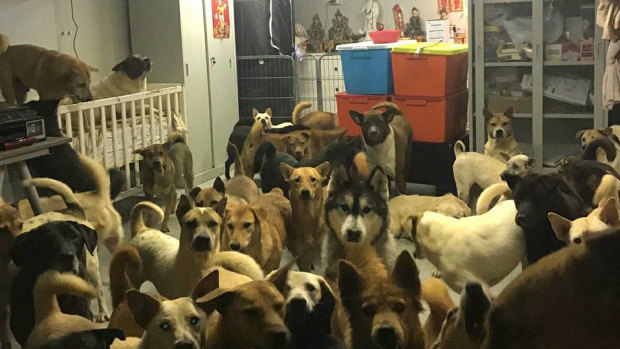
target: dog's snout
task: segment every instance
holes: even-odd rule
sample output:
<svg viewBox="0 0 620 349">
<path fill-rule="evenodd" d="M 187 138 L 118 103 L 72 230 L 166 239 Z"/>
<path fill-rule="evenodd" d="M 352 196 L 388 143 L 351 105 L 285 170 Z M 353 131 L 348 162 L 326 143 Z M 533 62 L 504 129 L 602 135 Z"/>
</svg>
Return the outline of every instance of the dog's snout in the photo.
<svg viewBox="0 0 620 349">
<path fill-rule="evenodd" d="M 261 119 L 260 122 L 264 125 L 266 125 L 266 120 L 265 119 Z"/>
<path fill-rule="evenodd" d="M 504 130 L 500 128 L 501 129 L 498 129 L 495 131 L 496 137 L 503 137 L 504 135 Z"/>
<path fill-rule="evenodd" d="M 290 339 L 290 335 L 289 331 L 285 328 L 277 328 L 270 331 L 270 336 L 272 339 L 272 343 L 274 348 L 285 348 L 288 343 Z"/>
<path fill-rule="evenodd" d="M 517 213 L 517 215 L 515 217 L 515 223 L 520 226 L 524 223 L 525 217 L 526 216 L 522 213 Z"/>
<path fill-rule="evenodd" d="M 188 341 L 182 341 L 175 343 L 175 349 L 195 349 L 197 348 L 195 344 L 195 343 Z"/>
<path fill-rule="evenodd" d="M 375 342 L 382 348 L 387 349 L 392 349 L 397 347 L 397 336 L 396 331 L 393 326 L 387 325 L 381 325 L 376 331 L 374 338 Z"/>
<path fill-rule="evenodd" d="M 210 251 L 212 247 L 212 241 L 210 237 L 206 235 L 199 235 L 194 238 L 194 239 L 192 243 L 192 246 L 195 251 L 203 252 L 206 251 Z"/>
<path fill-rule="evenodd" d="M 348 229 L 346 231 L 346 235 L 347 241 L 354 242 L 359 242 L 361 238 L 361 232 L 360 230 Z"/>
<path fill-rule="evenodd" d="M 304 298 L 300 297 L 295 297 L 290 300 L 288 305 L 287 308 L 287 312 L 297 313 L 305 311 L 307 302 Z"/>
<path fill-rule="evenodd" d="M 303 153 L 300 151 L 296 151 L 295 153 L 295 157 L 299 160 L 303 157 Z"/>
<path fill-rule="evenodd" d="M 308 189 L 304 189 L 300 191 L 300 196 L 302 200 L 309 200 L 310 198 L 310 191 Z"/>
<path fill-rule="evenodd" d="M 236 242 L 231 242 L 230 245 L 229 244 L 231 250 L 235 251 L 239 251 L 241 248 L 241 247 L 240 243 Z"/>
<path fill-rule="evenodd" d="M 378 132 L 376 129 L 370 129 L 369 131 L 369 135 L 373 137 L 377 136 Z"/>
<path fill-rule="evenodd" d="M 153 167 L 156 169 L 160 169 L 162 166 L 161 162 L 159 160 L 155 160 L 153 163 Z"/>
</svg>

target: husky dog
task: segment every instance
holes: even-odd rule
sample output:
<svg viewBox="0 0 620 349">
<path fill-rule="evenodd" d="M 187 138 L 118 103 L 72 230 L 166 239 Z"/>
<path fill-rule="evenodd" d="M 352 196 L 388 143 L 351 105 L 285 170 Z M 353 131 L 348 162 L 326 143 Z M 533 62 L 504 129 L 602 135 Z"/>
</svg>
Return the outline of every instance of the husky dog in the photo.
<svg viewBox="0 0 620 349">
<path fill-rule="evenodd" d="M 375 167 L 367 180 L 358 179 L 357 176 L 350 176 L 344 166 L 340 166 L 333 171 L 328 190 L 328 195 L 325 205 L 325 218 L 328 229 L 323 248 L 327 269 L 325 274 L 330 281 L 335 280 L 338 266 L 338 260 L 343 258 L 347 249 L 354 248 L 360 244 L 371 244 L 386 266 L 390 266 L 393 259 L 392 252 L 395 246 L 394 240 L 388 229 L 390 220 L 387 201 L 389 196 L 388 179 L 381 167 Z"/>
</svg>

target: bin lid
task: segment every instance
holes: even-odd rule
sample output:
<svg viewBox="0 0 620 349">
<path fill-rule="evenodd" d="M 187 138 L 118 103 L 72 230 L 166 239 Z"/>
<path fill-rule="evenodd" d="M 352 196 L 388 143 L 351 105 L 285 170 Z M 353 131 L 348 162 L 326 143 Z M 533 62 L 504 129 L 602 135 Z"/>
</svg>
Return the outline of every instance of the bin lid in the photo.
<svg viewBox="0 0 620 349">
<path fill-rule="evenodd" d="M 355 43 L 338 45 L 335 49 L 339 51 L 352 50 L 368 50 L 387 49 L 391 49 L 397 45 L 408 44 L 412 44 L 418 42 L 415 40 L 404 40 L 399 42 L 380 44 L 375 44 L 371 41 L 367 41 Z"/>
<path fill-rule="evenodd" d="M 438 43 L 433 43 L 421 42 L 419 43 L 409 43 L 396 46 L 392 48 L 392 52 L 407 53 L 416 54 L 416 53 L 428 55 L 442 55 L 446 56 L 451 55 L 456 55 L 466 53 L 469 51 L 468 44 Z"/>
</svg>

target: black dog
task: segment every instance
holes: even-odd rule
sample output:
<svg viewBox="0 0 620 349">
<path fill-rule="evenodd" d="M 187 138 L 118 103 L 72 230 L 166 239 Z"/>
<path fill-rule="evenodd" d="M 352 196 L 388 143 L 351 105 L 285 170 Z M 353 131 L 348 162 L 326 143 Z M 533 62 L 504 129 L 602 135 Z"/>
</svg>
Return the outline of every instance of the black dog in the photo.
<svg viewBox="0 0 620 349">
<path fill-rule="evenodd" d="M 558 173 L 579 195 L 584 200 L 585 204 L 594 209 L 595 208 L 592 201 L 595 192 L 604 176 L 608 174 L 620 179 L 620 175 L 615 169 L 608 165 L 595 161 L 590 160 L 572 159 L 561 166 Z"/>
<path fill-rule="evenodd" d="M 524 231 L 528 258 L 530 264 L 547 255 L 566 246 L 563 242 L 557 239 L 548 218 L 548 212 L 554 212 L 571 220 L 586 216 L 588 208 L 581 196 L 558 174 L 531 174 L 524 177 L 504 173 L 501 178 L 507 182 L 512 191 L 514 200 L 517 210 L 515 221 Z"/>
<path fill-rule="evenodd" d="M 596 161 L 597 157 L 596 153 L 599 147 L 605 151 L 607 160 L 611 162 L 616 158 L 617 154 L 614 142 L 615 141 L 618 142 L 614 135 L 614 141 L 609 137 L 603 137 L 595 139 L 586 146 L 582 155 L 582 159 L 587 160 L 591 160 Z"/>
<path fill-rule="evenodd" d="M 11 314 L 11 329 L 17 341 L 23 346 L 27 339 L 34 325 L 33 290 L 37 278 L 44 272 L 51 269 L 61 272 L 71 272 L 85 278 L 86 274 L 85 265 L 86 252 L 84 246 L 92 254 L 97 244 L 97 235 L 96 231 L 79 223 L 66 221 L 53 221 L 18 236 L 11 247 L 11 257 L 16 266 L 20 268 L 11 286 L 10 298 Z M 92 315 L 90 311 L 88 300 L 78 297 L 67 295 L 58 296 L 60 306 L 63 313 L 78 315 L 91 319 Z"/>
<path fill-rule="evenodd" d="M 82 349 L 108 349 L 115 339 L 125 340 L 125 336 L 123 331 L 119 329 L 107 328 L 102 328 L 104 329 L 91 330 L 76 332 L 66 335 L 58 339 L 47 342 L 41 349 L 67 349 L 71 348 Z"/>
</svg>

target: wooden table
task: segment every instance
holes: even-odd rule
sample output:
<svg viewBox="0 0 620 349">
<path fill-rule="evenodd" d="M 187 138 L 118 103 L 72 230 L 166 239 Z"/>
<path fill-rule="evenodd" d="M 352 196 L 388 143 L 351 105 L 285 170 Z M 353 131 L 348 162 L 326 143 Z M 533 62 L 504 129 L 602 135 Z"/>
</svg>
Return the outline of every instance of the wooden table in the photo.
<svg viewBox="0 0 620 349">
<path fill-rule="evenodd" d="M 4 151 L 0 151 L 0 196 L 2 193 L 2 186 L 7 167 L 15 165 L 18 171 L 21 181 L 31 178 L 30 172 L 26 163 L 26 161 L 51 154 L 51 148 L 61 145 L 69 143 L 72 139 L 64 137 L 49 137 L 44 141 L 35 143 L 29 146 L 24 146 L 16 149 Z M 43 211 L 36 188 L 27 185 L 24 190 L 35 215 L 43 214 Z"/>
</svg>

